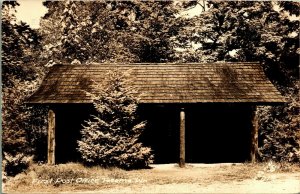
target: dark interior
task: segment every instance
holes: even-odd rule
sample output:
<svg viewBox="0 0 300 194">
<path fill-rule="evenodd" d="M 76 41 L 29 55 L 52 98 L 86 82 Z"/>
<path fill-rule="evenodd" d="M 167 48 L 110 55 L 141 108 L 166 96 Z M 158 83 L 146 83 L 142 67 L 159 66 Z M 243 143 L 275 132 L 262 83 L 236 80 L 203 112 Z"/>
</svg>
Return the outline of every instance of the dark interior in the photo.
<svg viewBox="0 0 300 194">
<path fill-rule="evenodd" d="M 143 119 L 148 121 L 147 127 L 142 138 L 144 145 L 151 147 L 155 156 L 155 163 L 175 163 L 179 161 L 179 135 L 180 113 L 180 108 L 185 106 L 186 130 L 186 162 L 193 163 L 209 163 L 232 162 L 243 162 L 249 159 L 249 151 L 251 123 L 251 106 L 235 104 L 200 104 L 176 106 L 172 105 L 148 105 L 143 105 L 140 111 Z"/>
<path fill-rule="evenodd" d="M 186 162 L 193 163 L 208 163 L 231 162 L 243 162 L 247 160 L 249 155 L 249 149 L 251 122 L 251 106 L 243 104 L 215 104 L 172 105 L 168 104 L 164 105 L 146 104 L 141 105 L 138 112 L 139 120 L 147 120 L 147 126 L 142 135 L 141 140 L 145 146 L 150 146 L 155 156 L 155 163 L 177 163 L 179 160 L 179 135 L 180 113 L 180 108 L 185 106 L 186 118 Z M 80 155 L 77 151 L 77 140 L 80 139 L 80 130 L 82 127 L 83 121 L 89 119 L 93 109 L 92 105 L 80 104 L 65 104 L 55 106 L 54 109 L 56 113 L 56 163 L 61 163 L 81 161 Z"/>
<path fill-rule="evenodd" d="M 250 151 L 251 114 L 251 107 L 239 105 L 217 104 L 205 104 L 187 108 L 186 117 L 186 158 L 187 162 L 196 163 L 210 163 L 233 162 L 244 162 L 248 159 Z"/>
<path fill-rule="evenodd" d="M 76 148 L 78 147 L 77 142 L 80 138 L 80 129 L 82 128 L 82 124 L 84 124 L 84 120 L 91 118 L 90 115 L 93 111 L 92 105 L 80 104 L 64 104 L 53 107 L 56 115 L 56 127 L 55 136 L 56 140 L 55 159 L 56 163 L 79 162 L 81 161 L 81 157 L 79 153 Z"/>
<path fill-rule="evenodd" d="M 155 163 L 174 163 L 178 162 L 179 154 L 179 123 L 180 119 L 177 107 L 171 106 L 165 107 L 167 106 L 150 104 L 148 105 L 142 105 L 139 110 L 140 119 L 148 121 L 145 129 L 143 134 L 141 140 L 145 146 L 151 147 L 154 154 L 155 159 Z"/>
</svg>

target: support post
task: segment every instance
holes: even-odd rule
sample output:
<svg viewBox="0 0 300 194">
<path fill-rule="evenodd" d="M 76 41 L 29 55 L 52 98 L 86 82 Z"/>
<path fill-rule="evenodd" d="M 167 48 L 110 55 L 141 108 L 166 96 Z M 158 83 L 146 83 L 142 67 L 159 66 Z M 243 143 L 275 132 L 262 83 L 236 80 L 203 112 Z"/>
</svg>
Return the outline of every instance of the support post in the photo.
<svg viewBox="0 0 300 194">
<path fill-rule="evenodd" d="M 48 164 L 50 165 L 54 165 L 55 163 L 55 114 L 53 110 L 49 110 L 48 115 L 48 149 L 47 153 L 48 159 Z"/>
<path fill-rule="evenodd" d="M 185 167 L 185 113 L 184 108 L 181 108 L 180 115 L 180 155 L 179 166 L 182 167 L 180 168 Z"/>
<path fill-rule="evenodd" d="M 257 159 L 256 157 L 258 154 L 258 120 L 256 112 L 256 108 L 255 106 L 252 110 L 252 127 L 251 131 L 250 150 L 250 161 L 253 163 L 255 163 Z"/>
</svg>

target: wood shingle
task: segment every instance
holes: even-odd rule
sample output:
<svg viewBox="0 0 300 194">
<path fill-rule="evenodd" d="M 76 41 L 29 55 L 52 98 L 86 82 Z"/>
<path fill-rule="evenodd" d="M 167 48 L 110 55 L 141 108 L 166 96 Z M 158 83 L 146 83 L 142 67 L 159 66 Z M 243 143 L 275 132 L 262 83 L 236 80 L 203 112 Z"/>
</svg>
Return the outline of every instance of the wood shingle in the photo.
<svg viewBox="0 0 300 194">
<path fill-rule="evenodd" d="M 29 98 L 28 103 L 89 103 L 92 101 L 85 91 L 91 91 L 91 84 L 101 82 L 108 70 L 115 69 L 122 71 L 131 70 L 131 77 L 134 79 L 133 84 L 141 93 L 141 103 L 198 103 L 221 102 L 239 102 L 264 103 L 278 103 L 286 101 L 267 78 L 258 63 L 216 63 L 168 64 L 154 64 L 104 64 L 82 65 L 57 65 L 53 66 L 40 87 L 36 93 Z"/>
</svg>

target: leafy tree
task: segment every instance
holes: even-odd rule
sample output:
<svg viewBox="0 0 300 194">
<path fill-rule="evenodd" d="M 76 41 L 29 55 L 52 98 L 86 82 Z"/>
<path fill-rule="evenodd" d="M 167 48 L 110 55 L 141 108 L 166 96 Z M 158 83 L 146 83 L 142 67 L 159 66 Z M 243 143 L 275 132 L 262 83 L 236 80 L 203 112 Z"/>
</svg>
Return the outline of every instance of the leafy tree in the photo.
<svg viewBox="0 0 300 194">
<path fill-rule="evenodd" d="M 275 161 L 281 162 L 285 161 L 292 162 L 300 162 L 300 119 L 299 115 L 300 111 L 300 106 L 299 99 L 293 98 L 291 102 L 287 103 L 286 105 L 273 107 L 267 106 L 263 107 L 259 107 L 258 111 L 259 119 L 260 130 L 259 143 L 261 146 L 259 149 L 262 159 L 266 161 L 271 159 Z"/>
<path fill-rule="evenodd" d="M 130 51 L 138 56 L 139 62 L 170 62 L 174 61 L 174 38 L 178 33 L 179 29 L 181 28 L 182 22 L 181 18 L 176 16 L 179 12 L 181 7 L 177 5 L 172 1 L 136 1 L 135 5 L 131 9 L 131 13 L 134 15 L 135 19 L 129 27 L 130 31 L 130 38 L 132 42 L 136 43 L 133 48 L 130 44 Z"/>
<path fill-rule="evenodd" d="M 36 142 L 39 141 L 40 137 L 45 136 L 41 126 L 38 125 L 41 123 L 46 123 L 44 119 L 35 108 L 26 106 L 24 102 L 37 87 L 39 84 L 44 73 L 42 68 L 35 64 L 34 59 L 39 48 L 39 35 L 26 24 L 22 22 L 17 24 L 14 12 L 18 3 L 14 1 L 4 1 L 2 5 L 2 48 L 1 52 L 2 56 L 2 130 L 2 155 L 6 161 L 15 156 L 22 157 L 33 154 L 36 150 Z M 21 159 L 15 161 L 27 161 L 27 159 Z M 36 137 L 37 138 L 32 139 L 34 132 Z M 18 170 L 22 170 L 23 163 Z M 9 160 L 6 164 L 10 164 Z M 19 166 L 15 164 L 11 166 Z M 14 172 L 18 172 L 17 168 Z"/>
<path fill-rule="evenodd" d="M 78 141 L 78 149 L 82 156 L 82 158 L 86 163 L 91 165 L 114 166 L 125 168 L 138 168 L 148 166 L 152 161 L 153 156 L 151 153 L 151 149 L 147 147 L 143 147 L 142 143 L 139 142 L 139 138 L 146 123 L 136 121 L 136 114 L 138 99 L 136 89 L 129 85 L 130 80 L 127 73 L 121 73 L 117 71 L 109 71 L 103 83 L 95 86 L 95 90 L 93 94 L 91 94 L 94 106 L 98 114 L 88 121 L 86 123 L 81 131 L 82 139 Z"/>
<path fill-rule="evenodd" d="M 177 34 L 180 27 L 180 19 L 176 18 L 179 9 L 175 7 L 172 1 L 141 1 L 135 0 L 133 1 L 83 1 L 79 2 L 71 1 L 60 2 L 54 1 L 47 1 L 43 4 L 48 8 L 48 12 L 45 16 L 41 23 L 41 30 L 44 37 L 44 57 L 52 59 L 57 62 L 65 62 L 69 63 L 76 59 L 82 63 L 101 62 L 159 62 L 172 61 L 174 56 L 173 50 L 172 39 Z"/>
<path fill-rule="evenodd" d="M 189 28 L 184 28 L 178 39 L 182 42 L 181 47 L 188 47 L 193 43 L 197 43 L 201 46 L 196 50 L 189 53 L 187 49 L 181 60 L 186 61 L 198 61 L 203 62 L 226 61 L 260 61 L 267 75 L 283 93 L 291 91 L 285 87 L 294 87 L 299 79 L 298 66 L 299 58 L 299 43 L 298 39 L 299 35 L 299 20 L 293 20 L 291 15 L 294 14 L 299 17 L 299 12 L 295 11 L 300 9 L 299 3 L 292 2 L 286 3 L 287 2 L 276 3 L 272 2 L 238 1 L 228 1 L 224 2 L 216 1 L 207 1 L 209 9 L 200 14 L 200 15 L 189 20 Z"/>
</svg>

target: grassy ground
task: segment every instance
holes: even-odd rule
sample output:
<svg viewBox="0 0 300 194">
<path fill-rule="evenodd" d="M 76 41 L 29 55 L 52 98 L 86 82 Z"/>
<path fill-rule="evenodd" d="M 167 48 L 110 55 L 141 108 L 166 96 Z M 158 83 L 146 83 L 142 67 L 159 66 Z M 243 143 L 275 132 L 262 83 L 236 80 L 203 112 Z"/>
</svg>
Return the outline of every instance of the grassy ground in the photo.
<svg viewBox="0 0 300 194">
<path fill-rule="evenodd" d="M 105 169 L 97 167 L 88 168 L 76 163 L 63 164 L 53 166 L 41 165 L 33 165 L 24 173 L 20 174 L 15 177 L 9 177 L 4 184 L 4 192 L 73 192 L 88 193 L 93 192 L 97 193 L 101 192 L 106 193 L 139 193 L 143 192 L 150 193 L 159 193 L 163 192 L 174 193 L 184 193 L 182 192 L 195 193 L 203 192 L 214 193 L 221 192 L 242 193 L 255 192 L 272 193 L 276 192 L 281 193 L 295 193 L 300 192 L 300 167 L 295 165 L 284 165 L 272 163 L 244 164 L 189 164 L 184 168 L 179 168 L 177 164 L 153 165 L 151 169 L 134 170 L 128 171 L 115 168 L 109 169 Z"/>
</svg>

